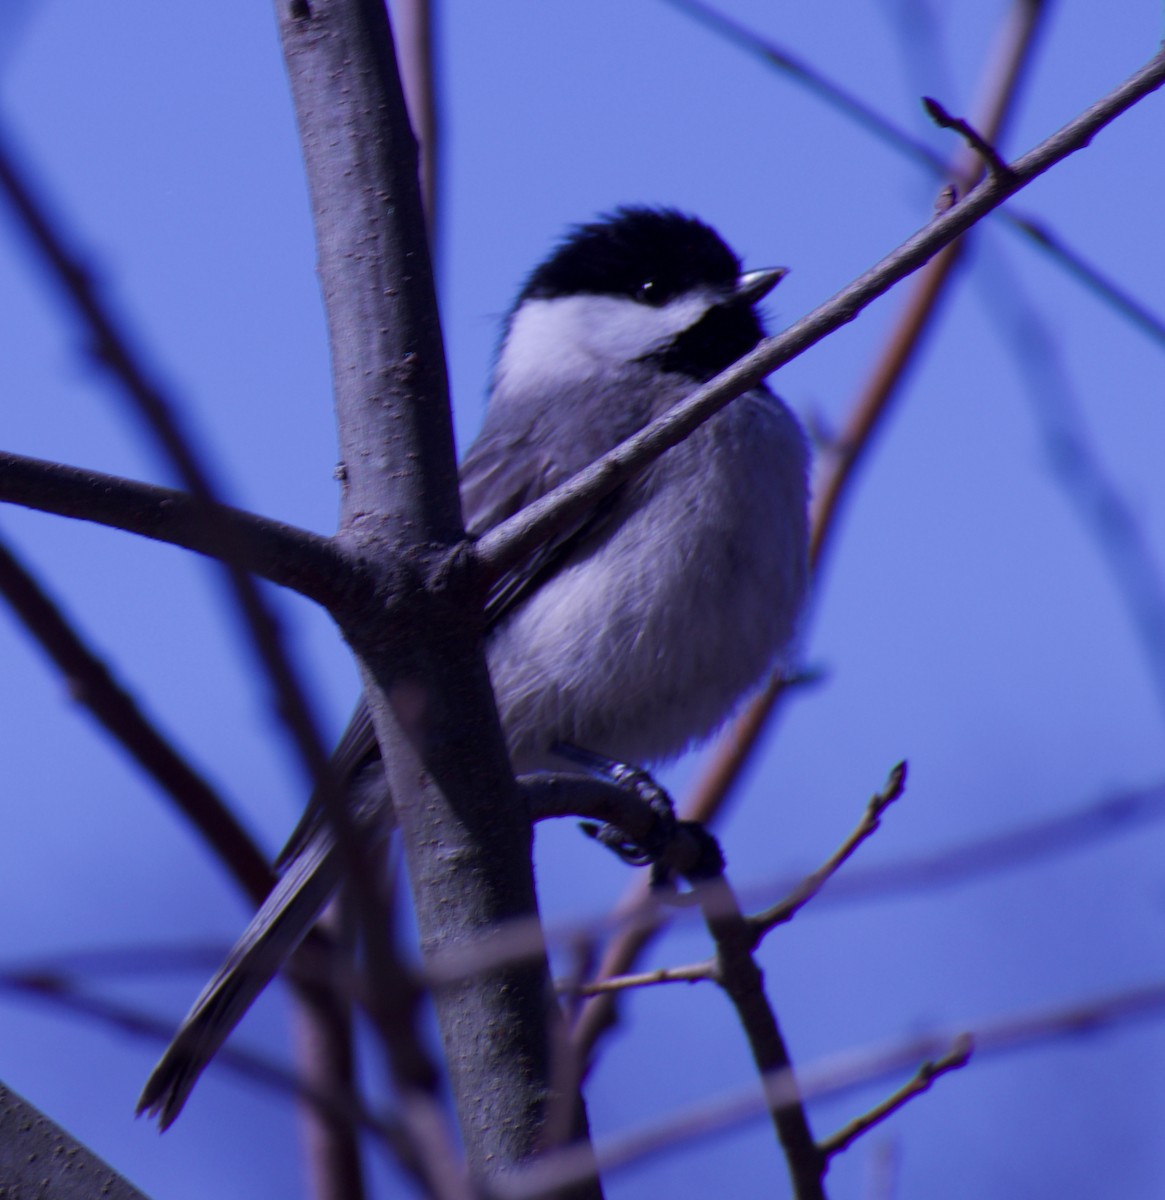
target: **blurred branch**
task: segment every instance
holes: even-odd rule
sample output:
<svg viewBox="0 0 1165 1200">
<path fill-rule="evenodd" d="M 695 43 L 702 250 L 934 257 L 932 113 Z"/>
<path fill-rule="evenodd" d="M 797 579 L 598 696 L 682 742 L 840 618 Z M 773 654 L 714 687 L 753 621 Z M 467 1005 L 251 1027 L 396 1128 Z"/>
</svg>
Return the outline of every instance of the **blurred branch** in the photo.
<svg viewBox="0 0 1165 1200">
<path fill-rule="evenodd" d="M 816 97 L 900 153 L 927 167 L 935 175 L 945 175 L 949 168 L 946 159 L 924 142 L 912 136 L 858 96 L 844 88 L 790 50 L 766 38 L 725 13 L 699 0 L 663 0 L 666 5 L 686 15 L 725 40 L 780 71 Z"/>
<path fill-rule="evenodd" d="M 73 977 L 39 968 L 29 972 L 0 970 L 0 991 L 14 997 L 57 1008 L 72 1016 L 80 1016 L 134 1038 L 160 1044 L 168 1042 L 173 1033 L 173 1021 L 97 995 L 80 986 Z M 215 1057 L 216 1066 L 278 1094 L 299 1096 L 332 1118 L 342 1121 L 350 1128 L 366 1128 L 393 1143 L 399 1141 L 399 1131 L 394 1122 L 348 1106 L 337 1106 L 337 1098 L 314 1091 L 288 1069 L 261 1056 L 227 1046 Z"/>
<path fill-rule="evenodd" d="M 1134 829 L 1138 823 L 1165 818 L 1165 784 L 1152 788 L 1115 794 L 1062 815 L 929 854 L 867 867 L 855 867 L 831 879 L 817 900 L 817 906 L 868 900 L 963 883 L 982 875 L 1029 865 L 1056 855 L 1097 845 L 1098 839 Z M 430 958 L 419 972 L 409 963 L 406 968 L 432 989 L 542 953 L 546 943 L 568 946 L 607 933 L 619 934 L 671 919 L 691 921 L 698 910 L 690 904 L 675 908 L 653 895 L 638 912 L 621 917 L 606 913 L 575 921 L 542 926 L 534 920 L 518 920 L 488 931 L 462 945 Z M 0 968 L 0 978 L 57 975 L 83 978 L 200 971 L 219 964 L 226 947 L 196 943 L 80 950 Z M 773 911 L 795 899 L 818 872 L 804 879 L 780 878 L 740 889 L 747 906 L 776 895 L 791 893 Z M 643 985 L 674 974 L 679 982 L 712 979 L 714 963 L 699 963 L 642 973 Z M 609 977 L 584 986 L 599 991 L 640 986 L 637 977 Z M 321 970 L 310 964 L 299 968 L 307 980 L 319 978 Z"/>
<path fill-rule="evenodd" d="M 1023 867 L 1056 855 L 1095 845 L 1099 838 L 1126 831 L 1137 823 L 1165 818 L 1165 784 L 1150 788 L 1119 793 L 1069 812 L 935 852 L 873 866 L 857 867 L 834 880 L 818 901 L 823 905 L 902 895 L 915 891 L 955 885 L 985 874 Z"/>
<path fill-rule="evenodd" d="M 0 591 L 64 676 L 71 696 L 81 703 L 168 796 L 250 898 L 260 904 L 270 889 L 274 879 L 264 856 L 222 798 L 143 714 L 134 699 L 113 677 L 106 665 L 87 647 L 65 616 L 11 551 L 0 540 Z"/>
<path fill-rule="evenodd" d="M 85 1146 L 6 1086 L 0 1084 L 0 1177 L 5 1195 L 50 1200 L 145 1200 L 145 1196 Z"/>
<path fill-rule="evenodd" d="M 293 1032 L 299 1078 L 310 1094 L 328 1098 L 326 1107 L 301 1098 L 301 1118 L 307 1170 L 310 1178 L 309 1195 L 315 1200 L 364 1200 L 366 1193 L 360 1139 L 350 1114 L 362 1105 L 355 1052 L 353 1009 L 347 981 L 353 973 L 354 951 L 343 916 L 343 898 L 320 916 L 316 930 L 327 929 L 330 953 L 318 954 L 313 947 L 299 947 L 292 959 L 295 998 Z M 419 1183 L 424 1183 L 424 1176 L 412 1159 L 411 1146 L 407 1166 Z M 411 1141 L 402 1127 L 400 1142 Z"/>
<path fill-rule="evenodd" d="M 796 55 L 700 0 L 664 0 L 669 6 L 688 15 L 723 38 L 780 71 L 902 155 L 924 166 L 932 175 L 945 179 L 951 170 L 946 159 Z M 1039 218 L 1019 212 L 1008 206 L 995 214 L 1005 225 L 1029 241 L 1080 284 L 1158 343 L 1165 345 L 1165 320 L 1091 263 Z"/>
<path fill-rule="evenodd" d="M 1144 663 L 1156 692 L 1158 703 L 1165 711 L 1165 591 L 1150 543 L 1134 511 L 1115 482 L 1108 477 L 1086 431 L 1058 337 L 1023 293 L 1023 287 L 997 255 L 985 264 L 995 278 L 985 310 L 999 337 L 1008 345 L 1019 368 L 1052 474 L 1100 551 L 1141 642 Z"/>
<path fill-rule="evenodd" d="M 217 506 L 215 523 L 208 525 L 202 504 L 186 493 L 90 470 L 0 451 L 0 500 L 38 511 L 101 524 L 219 559 L 230 558 L 238 567 L 300 593 L 328 608 L 338 603 L 352 570 L 333 539 L 227 506 Z M 225 526 L 230 534 L 225 543 L 219 533 Z"/>
<path fill-rule="evenodd" d="M 420 158 L 419 175 L 431 256 L 436 256 L 439 239 L 440 161 L 440 117 L 437 98 L 436 15 L 436 0 L 393 0 L 391 5 L 402 84 L 412 128 L 418 143 Z"/>
<path fill-rule="evenodd" d="M 886 1120 L 911 1100 L 928 1091 L 936 1080 L 943 1075 L 968 1065 L 973 1051 L 973 1041 L 968 1035 L 957 1036 L 949 1050 L 943 1057 L 924 1061 L 910 1080 L 884 1100 L 821 1142 L 820 1150 L 829 1159 L 844 1151 L 859 1138 Z"/>
<path fill-rule="evenodd" d="M 941 1058 L 970 1038 L 977 1059 L 1024 1049 L 1048 1041 L 1064 1041 L 1075 1036 L 1092 1036 L 1140 1020 L 1165 1017 L 1165 980 L 1063 1007 L 1035 1010 L 970 1024 L 971 1033 L 941 1031 L 895 1040 L 880 1046 L 838 1055 L 798 1068 L 796 1081 L 788 1071 L 766 1076 L 761 1092 L 753 1085 L 704 1101 L 634 1130 L 599 1140 L 595 1151 L 600 1169 L 607 1175 L 701 1139 L 717 1136 L 766 1115 L 774 1104 L 786 1103 L 799 1094 L 806 1102 L 841 1095 L 916 1068 L 919 1062 Z M 496 1200 L 533 1200 L 554 1185 L 564 1185 L 585 1169 L 584 1160 L 572 1150 L 563 1150 L 501 1180 L 495 1188 Z"/>
<path fill-rule="evenodd" d="M 286 652 L 279 624 L 250 575 L 234 562 L 231 524 L 217 519 L 221 505 L 207 465 L 200 461 L 172 403 L 160 385 L 149 377 L 143 356 L 100 295 L 94 280 L 62 228 L 51 220 L 47 204 L 39 198 L 19 164 L 5 132 L 0 129 L 0 186 L 28 239 L 92 343 L 90 351 L 115 380 L 124 397 L 193 498 L 194 519 L 204 523 L 207 539 L 217 539 L 236 603 L 266 679 L 271 683 L 273 707 L 313 781 L 325 779 L 328 756 L 304 689 Z"/>
<path fill-rule="evenodd" d="M 998 871 L 1023 868 L 1060 854 L 1095 846 L 1101 838 L 1132 831 L 1140 824 L 1165 818 L 1165 785 L 1118 793 L 1062 814 L 931 853 L 848 870 L 833 877 L 817 897 L 815 907 L 900 895 L 914 891 L 955 885 Z M 546 943 L 571 946 L 609 933 L 612 947 L 650 935 L 665 923 L 693 919 L 693 905 L 664 905 L 658 894 L 649 893 L 611 913 L 543 926 L 533 920 L 518 920 L 499 926 L 427 960 L 421 974 L 432 989 L 542 952 Z M 785 896 L 772 910 L 777 913 L 801 894 L 808 880 L 784 875 L 774 880 L 741 888 L 740 893 L 747 906 L 772 903 L 772 896 Z M 599 969 L 597 980 L 614 979 L 620 974 Z"/>
</svg>

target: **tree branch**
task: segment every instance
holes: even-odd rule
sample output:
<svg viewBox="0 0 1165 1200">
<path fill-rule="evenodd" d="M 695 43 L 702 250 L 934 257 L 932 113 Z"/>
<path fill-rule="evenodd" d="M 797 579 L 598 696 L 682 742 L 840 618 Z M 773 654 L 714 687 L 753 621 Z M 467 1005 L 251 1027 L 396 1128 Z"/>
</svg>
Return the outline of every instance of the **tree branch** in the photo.
<svg viewBox="0 0 1165 1200">
<path fill-rule="evenodd" d="M 187 493 L 12 453 L 0 452 L 0 500 L 35 510 L 93 522 L 180 547 L 220 560 L 229 559 L 242 569 L 304 595 L 329 609 L 341 602 L 354 571 L 342 549 L 332 539 L 227 506 L 218 506 L 215 521 L 207 522 L 204 507 Z"/>
<path fill-rule="evenodd" d="M 1007 176 L 987 177 L 966 196 L 841 291 L 778 336 L 765 339 L 751 353 L 570 480 L 485 534 L 477 544 L 477 559 L 488 584 L 593 507 L 603 497 L 689 435 L 700 424 L 765 377 L 859 315 L 864 308 L 948 246 L 990 212 L 1063 159 L 1087 146 L 1096 134 L 1134 104 L 1165 84 L 1165 53 L 1161 53 L 1090 108 L 1010 165 Z M 864 442 L 855 442 L 848 456 L 855 461 Z"/>
<path fill-rule="evenodd" d="M 0 1084 L 0 1175 L 5 1193 L 15 1197 L 26 1196 L 46 1200 L 91 1200 L 99 1196 L 106 1200 L 146 1200 L 145 1196 L 87 1148 L 16 1093 Z"/>
<path fill-rule="evenodd" d="M 940 1076 L 967 1066 L 973 1051 L 973 1041 L 968 1035 L 960 1035 L 954 1041 L 949 1051 L 941 1057 L 924 1061 L 910 1080 L 884 1100 L 821 1142 L 820 1149 L 827 1158 L 832 1158 L 845 1150 L 859 1138 L 886 1120 L 911 1100 L 925 1093 Z"/>
<path fill-rule="evenodd" d="M 0 541 L 0 590 L 28 629 L 62 672 L 71 692 L 176 805 L 251 899 L 260 904 L 272 886 L 273 876 L 261 851 L 216 792 L 144 715 L 133 698 L 113 677 L 110 671 L 85 644 L 69 622 L 14 554 Z"/>
<path fill-rule="evenodd" d="M 696 1140 L 717 1136 L 766 1115 L 776 1105 L 788 1102 L 798 1094 L 808 1101 L 837 1096 L 915 1068 L 918 1061 L 945 1055 L 957 1040 L 971 1037 L 976 1059 L 1023 1049 L 1041 1042 L 1095 1034 L 1136 1020 L 1161 1019 L 1165 1014 L 1165 981 L 1158 982 L 1071 1005 L 1026 1012 L 971 1024 L 971 1034 L 942 1031 L 914 1036 L 800 1067 L 795 1081 L 790 1072 L 776 1072 L 765 1077 L 763 1094 L 758 1094 L 755 1083 L 690 1106 L 654 1122 L 598 1141 L 595 1153 L 603 1173 L 612 1173 Z M 568 1148 L 502 1180 L 494 1189 L 498 1200 L 534 1200 L 553 1186 L 563 1186 L 594 1163 Z"/>
<path fill-rule="evenodd" d="M 0 129 L 0 185 L 27 234 L 92 343 L 92 352 L 114 379 L 130 407 L 191 494 L 197 516 L 227 549 L 220 556 L 253 648 L 273 691 L 273 707 L 313 781 L 325 778 L 328 757 L 306 694 L 283 644 L 281 627 L 249 574 L 233 562 L 230 523 L 216 520 L 222 508 L 209 468 L 200 459 L 174 405 L 158 382 L 150 377 L 143 357 L 101 296 L 80 255 L 50 219 L 48 211 L 21 170 L 4 134 Z"/>
<path fill-rule="evenodd" d="M 417 151 L 406 114 L 387 17 L 381 0 L 276 0 L 276 11 L 305 155 L 331 346 L 343 480 L 340 539 L 372 575 L 389 580 L 401 563 L 414 574 L 403 622 L 388 647 L 381 604 L 349 604 L 332 612 L 359 659 L 400 827 L 425 959 L 503 922 L 537 915 L 530 851 L 531 825 L 516 792 L 491 696 L 480 643 L 480 592 L 455 550 L 463 540 L 445 366 L 417 178 Z M 544 955 L 442 988 L 434 997 L 471 1174 L 484 1181 L 536 1152 L 549 1078 L 549 975 Z M 390 963 L 369 890 L 357 875 L 373 1021 L 384 1025 L 377 998 L 387 994 Z M 586 1183 L 577 1194 L 596 1197 L 598 1184 Z"/>
<path fill-rule="evenodd" d="M 883 789 L 872 797 L 859 823 L 841 845 L 820 868 L 805 878 L 787 898 L 766 910 L 750 916 L 746 921 L 757 941 L 774 928 L 791 920 L 796 913 L 815 897 L 866 840 L 879 828 L 882 813 L 903 794 L 906 780 L 906 762 L 901 762 L 893 769 Z"/>
<path fill-rule="evenodd" d="M 780 71 L 902 155 L 924 166 L 932 175 L 945 178 L 951 169 L 946 159 L 862 100 L 792 52 L 700 0 L 664 0 L 671 7 L 686 14 L 710 30 Z M 996 213 L 1005 226 L 1032 243 L 1079 284 L 1122 315 L 1159 344 L 1165 344 L 1165 321 L 1148 306 L 1086 259 L 1040 219 L 1007 206 Z"/>
<path fill-rule="evenodd" d="M 716 945 L 717 981 L 733 1004 L 763 1081 L 776 1073 L 789 1082 L 779 1095 L 769 1093 L 769 1112 L 782 1146 L 797 1200 L 825 1200 L 823 1181 L 828 1159 L 815 1142 L 796 1083 L 791 1057 L 773 1008 L 765 992 L 763 974 L 752 955 L 757 939 L 746 921 L 725 878 L 721 876 L 697 891 L 709 930 Z"/>
</svg>

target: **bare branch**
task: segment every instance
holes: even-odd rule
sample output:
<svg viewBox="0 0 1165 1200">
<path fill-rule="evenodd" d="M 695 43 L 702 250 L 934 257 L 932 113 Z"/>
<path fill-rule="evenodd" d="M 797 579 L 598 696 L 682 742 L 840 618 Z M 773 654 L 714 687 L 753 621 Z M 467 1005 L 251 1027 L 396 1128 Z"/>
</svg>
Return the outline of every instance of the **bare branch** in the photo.
<svg viewBox="0 0 1165 1200">
<path fill-rule="evenodd" d="M 1165 819 L 1165 787 L 1161 786 L 1119 793 L 1058 816 L 912 858 L 894 860 L 873 866 L 855 867 L 835 877 L 817 899 L 817 907 L 957 885 L 991 872 L 1022 868 L 1034 861 L 1096 845 L 1103 838 L 1128 832 L 1141 823 Z M 654 934 L 663 924 L 693 919 L 693 906 L 664 904 L 658 894 L 645 892 L 636 905 L 626 904 L 614 912 L 543 926 L 526 918 L 492 929 L 425 962 L 423 979 L 434 989 L 504 963 L 540 954 L 545 944 L 573 946 L 588 938 L 612 935 L 612 948 Z M 740 894 L 750 906 L 799 889 L 805 881 L 783 877 L 742 888 Z M 619 977 L 622 973 L 606 970 L 607 955 L 596 974 L 600 993 L 602 980 Z"/>
<path fill-rule="evenodd" d="M 991 872 L 1022 868 L 1035 861 L 1095 845 L 1100 838 L 1127 831 L 1134 824 L 1165 818 L 1165 784 L 1150 788 L 1118 793 L 1045 820 L 1038 821 L 916 857 L 856 868 L 836 878 L 818 903 L 835 904 L 956 885 Z"/>
<path fill-rule="evenodd" d="M 233 563 L 238 567 L 304 595 L 329 609 L 337 605 L 351 581 L 352 567 L 333 539 L 226 506 L 218 506 L 214 522 L 207 524 L 204 507 L 187 493 L 12 453 L 0 452 L 0 500 L 35 510 L 98 523 Z"/>
<path fill-rule="evenodd" d="M 886 1120 L 911 1100 L 929 1090 L 935 1081 L 943 1075 L 966 1066 L 973 1052 L 973 1042 L 969 1035 L 960 1035 L 954 1041 L 947 1053 L 938 1059 L 924 1061 L 910 1080 L 884 1100 L 821 1142 L 819 1147 L 828 1159 L 844 1151 L 860 1137 Z"/>
<path fill-rule="evenodd" d="M 653 1123 L 600 1141 L 594 1153 L 602 1172 L 609 1174 L 698 1139 L 716 1136 L 766 1115 L 774 1105 L 786 1104 L 799 1095 L 808 1101 L 843 1094 L 915 1068 L 918 1061 L 944 1056 L 958 1039 L 970 1037 L 977 1058 L 1024 1049 L 1038 1043 L 1118 1028 L 1132 1021 L 1165 1017 L 1165 980 L 1134 989 L 1059 1008 L 1049 1008 L 970 1024 L 971 1033 L 941 1031 L 889 1042 L 882 1046 L 840 1055 L 798 1068 L 796 1081 L 790 1072 L 778 1072 L 765 1077 L 761 1093 L 754 1084 L 691 1106 Z M 593 1166 L 594 1159 L 585 1159 L 571 1148 L 557 1153 L 499 1180 L 493 1191 L 499 1200 L 534 1200 L 554 1186 L 562 1186 Z"/>
<path fill-rule="evenodd" d="M 320 916 L 315 934 L 327 929 L 330 953 L 317 953 L 317 946 L 298 947 L 290 963 L 295 997 L 293 1036 L 299 1077 L 310 1094 L 329 1098 L 326 1108 L 302 1099 L 300 1115 L 312 1200 L 364 1200 L 366 1195 L 361 1142 L 350 1114 L 363 1106 L 355 1057 L 353 1011 L 348 980 L 351 974 L 352 950 L 344 916 L 343 897 Z M 402 1163 L 423 1185 L 425 1177 L 411 1152 Z M 408 1138 L 402 1129 L 401 1143 Z"/>
<path fill-rule="evenodd" d="M 166 793 L 251 899 L 259 904 L 271 888 L 273 876 L 262 853 L 225 802 L 143 713 L 132 696 L 119 684 L 15 555 L 0 541 L 0 590 L 28 629 L 60 669 L 72 694 Z"/>
<path fill-rule="evenodd" d="M 1022 286 L 995 255 L 983 268 L 994 273 L 996 286 L 984 309 L 1016 360 L 1053 475 L 1102 555 L 1142 644 L 1144 664 L 1156 690 L 1159 707 L 1165 711 L 1165 589 L 1150 540 L 1132 504 L 1105 469 L 1085 428 L 1076 393 L 1055 331 L 1026 298 Z"/>
<path fill-rule="evenodd" d="M 173 1035 L 173 1020 L 155 1016 L 136 1008 L 97 995 L 81 986 L 68 974 L 61 975 L 45 969 L 0 971 L 0 991 L 44 1005 L 53 1006 L 73 1016 L 79 1016 L 129 1036 L 164 1045 Z M 285 1067 L 257 1054 L 227 1046 L 215 1057 L 215 1066 L 278 1094 L 299 1097 L 319 1109 L 326 1119 L 344 1123 L 349 1129 L 363 1128 L 375 1133 L 395 1148 L 401 1140 L 395 1121 L 376 1116 L 354 1105 L 353 1099 L 318 1092 Z"/>
<path fill-rule="evenodd" d="M 5 1192 L 13 1197 L 26 1196 L 46 1200 L 91 1200 L 98 1196 L 108 1200 L 146 1200 L 145 1196 L 87 1148 L 13 1091 L 0 1084 L 0 1176 Z"/>
<path fill-rule="evenodd" d="M 609 992 L 623 991 L 679 981 L 688 983 L 718 980 L 717 966 L 714 960 L 679 967 L 666 967 L 639 973 L 598 979 L 594 982 L 571 985 L 570 993 L 585 996 L 599 995 Z"/>
<path fill-rule="evenodd" d="M 127 330 L 120 326 L 83 264 L 82 256 L 70 247 L 63 231 L 56 227 L 21 169 L 4 133 L 0 129 L 0 185 L 27 234 L 92 343 L 92 352 L 114 379 L 131 408 L 191 493 L 198 518 L 207 526 L 207 534 L 228 548 L 222 559 L 246 629 L 273 692 L 273 706 L 313 781 L 325 779 L 328 757 L 305 691 L 284 648 L 280 626 L 250 575 L 234 563 L 234 554 L 230 548 L 231 524 L 215 520 L 222 507 L 209 470 L 195 452 L 191 438 L 182 427 L 176 407 L 146 369 L 143 355 L 135 348 Z"/>
<path fill-rule="evenodd" d="M 687 14 L 722 37 L 774 67 L 900 153 L 925 167 L 933 174 L 945 178 L 951 169 L 946 159 L 800 57 L 700 0 L 664 0 L 669 6 Z M 1135 324 L 1141 331 L 1159 343 L 1165 344 L 1165 320 L 1086 259 L 1041 219 L 1008 206 L 994 214 L 1011 230 L 1030 241 L 1087 290 Z"/>
<path fill-rule="evenodd" d="M 786 899 L 766 910 L 748 917 L 748 925 L 758 940 L 771 929 L 792 919 L 825 885 L 866 840 L 879 828 L 882 813 L 903 794 L 906 780 L 906 762 L 901 762 L 892 770 L 882 791 L 872 797 L 858 825 L 823 865 L 803 880 Z"/>
<path fill-rule="evenodd" d="M 716 945 L 717 981 L 730 999 L 747 1038 L 756 1065 L 763 1081 L 776 1073 L 789 1082 L 780 1096 L 770 1095 L 769 1114 L 783 1148 L 796 1200 L 825 1200 L 823 1181 L 828 1161 L 813 1139 L 802 1099 L 797 1088 L 790 1055 L 773 1008 L 765 992 L 763 974 L 752 955 L 757 939 L 743 916 L 724 875 L 697 890 L 706 923 Z"/>
<path fill-rule="evenodd" d="M 573 478 L 484 535 L 478 543 L 478 561 L 486 581 L 492 581 L 672 446 L 738 395 L 857 316 L 868 305 L 952 243 L 987 214 L 1066 157 L 1084 148 L 1102 128 L 1165 82 L 1165 53 L 1160 53 L 1137 72 L 1071 122 L 1010 165 L 1008 177 L 988 177 L 950 210 L 940 215 L 859 278 L 780 335 L 763 340 L 754 351 Z M 868 438 L 849 447 L 848 459 L 854 464 Z M 925 288 L 934 292 L 950 266 L 944 267 Z"/>
</svg>

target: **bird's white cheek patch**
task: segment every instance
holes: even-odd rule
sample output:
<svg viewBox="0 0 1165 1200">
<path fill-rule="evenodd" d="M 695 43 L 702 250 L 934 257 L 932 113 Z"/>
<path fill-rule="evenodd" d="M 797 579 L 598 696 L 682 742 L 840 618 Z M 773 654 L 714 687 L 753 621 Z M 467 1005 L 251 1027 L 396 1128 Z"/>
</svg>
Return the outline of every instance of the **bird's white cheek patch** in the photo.
<svg viewBox="0 0 1165 1200">
<path fill-rule="evenodd" d="M 678 298 L 659 309 L 623 298 L 588 295 L 526 301 L 514 315 L 498 362 L 497 385 L 508 388 L 558 387 L 563 383 L 584 379 L 605 368 L 634 361 L 665 345 L 678 333 L 696 323 L 714 302 L 710 294 L 697 293 Z"/>
</svg>

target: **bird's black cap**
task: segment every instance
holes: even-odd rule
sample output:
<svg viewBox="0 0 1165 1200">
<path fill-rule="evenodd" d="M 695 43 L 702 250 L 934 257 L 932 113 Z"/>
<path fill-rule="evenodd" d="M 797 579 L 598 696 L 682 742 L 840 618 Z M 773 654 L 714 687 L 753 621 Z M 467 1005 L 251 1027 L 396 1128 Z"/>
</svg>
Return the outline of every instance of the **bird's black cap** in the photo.
<svg viewBox="0 0 1165 1200">
<path fill-rule="evenodd" d="M 741 272 L 740 260 L 709 225 L 672 208 L 622 207 L 596 221 L 574 227 L 557 248 L 527 279 L 518 300 L 546 299 L 579 294 L 627 296 L 656 306 L 698 286 L 733 288 Z"/>
</svg>

